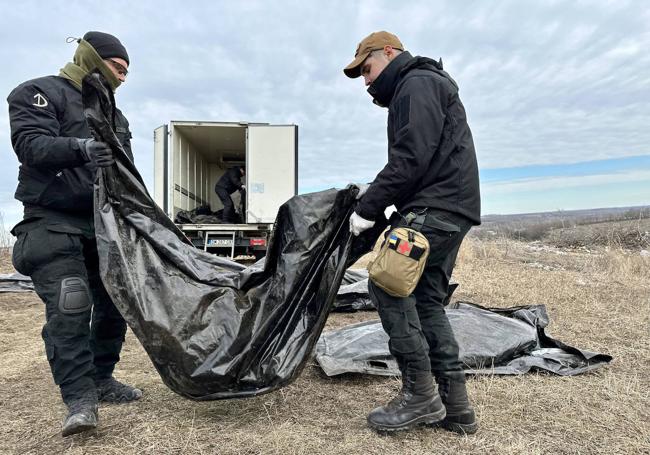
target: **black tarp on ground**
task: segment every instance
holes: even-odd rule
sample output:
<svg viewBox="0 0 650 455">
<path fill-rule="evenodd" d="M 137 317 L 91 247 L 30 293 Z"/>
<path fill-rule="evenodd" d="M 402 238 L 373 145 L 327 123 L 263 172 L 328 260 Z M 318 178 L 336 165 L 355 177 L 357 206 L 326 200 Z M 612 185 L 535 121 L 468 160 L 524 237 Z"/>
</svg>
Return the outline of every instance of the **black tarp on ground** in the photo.
<svg viewBox="0 0 650 455">
<path fill-rule="evenodd" d="M 370 298 L 368 290 L 368 273 L 366 269 L 348 269 L 344 276 L 335 301 L 333 311 L 346 312 L 352 312 L 362 310 L 372 310 L 377 309 Z"/>
<path fill-rule="evenodd" d="M 174 221 L 177 224 L 223 224 L 222 215 L 223 209 L 216 212 L 212 212 L 209 206 L 201 206 L 189 211 L 181 210 L 176 214 Z"/>
<path fill-rule="evenodd" d="M 368 288 L 368 273 L 367 269 L 348 269 L 345 273 L 335 301 L 333 311 L 340 312 L 353 312 L 361 310 L 376 310 L 374 302 L 370 299 Z M 450 301 L 451 297 L 458 286 L 457 282 L 450 282 L 446 302 Z"/>
<path fill-rule="evenodd" d="M 352 241 L 347 221 L 354 205 L 356 190 L 329 191 L 294 197 L 280 208 L 263 269 L 243 266 L 194 248 L 182 233 L 152 200 L 134 166 L 125 155 L 113 131 L 114 100 L 97 73 L 84 78 L 83 92 L 84 113 L 95 137 L 109 144 L 116 155 L 117 164 L 100 170 L 95 188 L 95 224 L 102 280 L 114 302 L 141 343 L 167 386 L 185 397 L 200 400 L 250 396 L 274 390 L 291 382 L 300 373 L 322 330 L 346 267 L 370 249 L 383 226 L 379 225 L 365 236 Z"/>
<path fill-rule="evenodd" d="M 565 376 L 580 374 L 603 366 L 612 360 L 612 356 L 581 350 L 567 345 L 546 335 L 545 330 L 549 321 L 544 305 L 537 305 L 507 308 L 487 308 L 466 302 L 457 302 L 447 306 L 446 311 L 459 345 L 461 359 L 467 373 L 480 374 L 522 374 L 534 369 L 547 371 Z M 317 345 L 316 360 L 327 375 L 331 376 L 349 372 L 382 375 L 399 375 L 399 369 L 388 348 L 388 338 L 379 321 L 374 320 L 351 325 L 338 330 L 323 333 Z"/>
<path fill-rule="evenodd" d="M 0 274 L 0 292 L 30 292 L 34 291 L 33 283 L 30 277 L 21 274 L 16 272 L 11 274 Z"/>
</svg>

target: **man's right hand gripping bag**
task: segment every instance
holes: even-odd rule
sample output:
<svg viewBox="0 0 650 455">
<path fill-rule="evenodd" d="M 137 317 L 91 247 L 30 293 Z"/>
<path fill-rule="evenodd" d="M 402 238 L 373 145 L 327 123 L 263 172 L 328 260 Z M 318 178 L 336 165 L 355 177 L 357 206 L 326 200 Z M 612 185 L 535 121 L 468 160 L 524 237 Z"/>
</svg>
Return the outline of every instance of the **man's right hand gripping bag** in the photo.
<svg viewBox="0 0 650 455">
<path fill-rule="evenodd" d="M 377 256 L 368 266 L 369 276 L 373 283 L 390 295 L 397 297 L 408 297 L 414 290 L 423 272 L 429 252 L 429 243 L 425 236 L 416 230 L 406 227 L 398 227 L 390 231 L 383 243 Z"/>
</svg>

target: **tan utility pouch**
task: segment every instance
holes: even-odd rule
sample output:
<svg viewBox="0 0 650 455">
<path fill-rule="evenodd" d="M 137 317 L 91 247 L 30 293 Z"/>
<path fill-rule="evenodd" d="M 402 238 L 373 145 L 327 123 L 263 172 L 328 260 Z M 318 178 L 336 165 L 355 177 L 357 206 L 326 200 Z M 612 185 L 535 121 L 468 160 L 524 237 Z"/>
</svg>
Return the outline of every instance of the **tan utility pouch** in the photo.
<svg viewBox="0 0 650 455">
<path fill-rule="evenodd" d="M 407 297 L 413 292 L 418 283 L 424 269 L 429 252 L 429 243 L 425 236 L 416 230 L 406 227 L 398 227 L 390 231 L 383 243 L 377 256 L 368 266 L 369 276 L 373 283 L 389 294 L 395 297 Z"/>
</svg>

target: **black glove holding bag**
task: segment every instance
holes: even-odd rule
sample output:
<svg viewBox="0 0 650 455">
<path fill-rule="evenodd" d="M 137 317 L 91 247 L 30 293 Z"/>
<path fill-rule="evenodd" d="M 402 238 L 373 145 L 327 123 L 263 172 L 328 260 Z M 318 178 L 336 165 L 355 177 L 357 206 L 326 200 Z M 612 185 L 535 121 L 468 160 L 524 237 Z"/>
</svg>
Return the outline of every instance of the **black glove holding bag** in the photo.
<svg viewBox="0 0 650 455">
<path fill-rule="evenodd" d="M 79 139 L 79 145 L 82 155 L 87 162 L 93 162 L 98 167 L 107 167 L 112 165 L 115 161 L 112 150 L 108 144 L 104 142 L 98 141 L 92 138 L 88 139 Z"/>
</svg>

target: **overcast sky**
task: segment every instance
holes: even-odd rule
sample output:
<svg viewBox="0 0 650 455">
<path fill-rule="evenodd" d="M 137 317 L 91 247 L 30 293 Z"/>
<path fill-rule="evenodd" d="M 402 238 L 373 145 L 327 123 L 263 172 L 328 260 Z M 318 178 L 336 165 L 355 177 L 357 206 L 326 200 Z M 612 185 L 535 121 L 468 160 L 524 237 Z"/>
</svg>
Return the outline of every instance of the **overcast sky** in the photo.
<svg viewBox="0 0 650 455">
<path fill-rule="evenodd" d="M 152 130 L 171 120 L 196 120 L 292 123 L 299 125 L 300 191 L 305 192 L 371 180 L 386 161 L 386 110 L 373 106 L 361 79 L 349 80 L 341 70 L 353 57 L 358 41 L 371 32 L 384 29 L 397 34 L 411 54 L 443 59 L 445 69 L 457 80 L 474 136 L 481 174 L 484 214 L 650 204 L 650 2 L 644 1 L 382 1 L 227 1 L 184 2 L 146 1 L 46 1 L 3 1 L 0 20 L 0 92 L 5 98 L 18 83 L 33 78 L 56 73 L 73 55 L 76 45 L 65 43 L 66 36 L 81 36 L 90 29 L 116 34 L 126 46 L 132 62 L 127 82 L 117 90 L 117 103 L 130 121 L 136 162 L 151 190 L 153 165 Z M 0 209 L 8 226 L 21 219 L 21 205 L 13 200 L 18 164 L 10 143 L 7 108 L 0 109 Z"/>
</svg>

